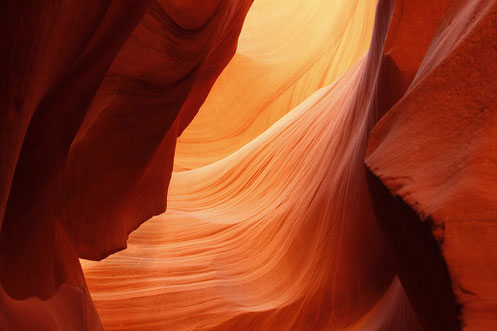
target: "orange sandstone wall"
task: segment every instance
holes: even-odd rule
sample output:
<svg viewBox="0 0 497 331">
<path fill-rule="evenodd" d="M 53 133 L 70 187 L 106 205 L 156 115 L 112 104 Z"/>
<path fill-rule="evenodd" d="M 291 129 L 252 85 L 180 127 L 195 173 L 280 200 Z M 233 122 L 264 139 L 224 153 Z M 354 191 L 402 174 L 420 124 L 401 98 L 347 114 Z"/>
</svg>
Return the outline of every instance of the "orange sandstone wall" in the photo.
<svg viewBox="0 0 497 331">
<path fill-rule="evenodd" d="M 396 0 L 310 1 L 254 0 L 228 1 L 20 1 L 1 2 L 0 97 L 0 330 L 413 330 L 492 330 L 497 327 L 495 222 L 497 218 L 497 83 L 497 1 L 493 0 Z"/>
</svg>

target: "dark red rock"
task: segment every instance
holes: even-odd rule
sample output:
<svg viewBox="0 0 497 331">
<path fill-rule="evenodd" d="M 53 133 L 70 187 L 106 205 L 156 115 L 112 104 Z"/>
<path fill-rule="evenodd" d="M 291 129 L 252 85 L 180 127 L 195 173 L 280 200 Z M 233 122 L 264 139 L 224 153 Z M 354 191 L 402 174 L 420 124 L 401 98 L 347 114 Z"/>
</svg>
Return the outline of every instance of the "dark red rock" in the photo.
<svg viewBox="0 0 497 331">
<path fill-rule="evenodd" d="M 127 235 L 149 217 L 165 210 L 165 198 L 171 170 L 176 137 L 192 118 L 219 74 L 233 54 L 242 23 L 251 1 L 139 1 L 55 1 L 51 2 L 5 1 L 0 6 L 2 21 L 1 43 L 0 146 L 2 153 L 0 165 L 0 280 L 3 288 L 0 320 L 5 328 L 16 329 L 36 325 L 41 328 L 68 330 L 68 325 L 76 329 L 99 328 L 100 323 L 87 292 L 78 257 L 98 259 L 125 247 Z M 74 319 L 59 323 L 57 319 L 66 319 L 57 307 L 68 304 Z M 18 320 L 25 307 L 25 320 Z"/>
<path fill-rule="evenodd" d="M 497 86 L 495 79 L 497 72 L 497 1 L 449 1 L 447 5 L 442 3 L 414 6 L 417 1 L 410 1 L 413 5 L 410 12 L 413 19 L 404 21 L 406 50 L 412 49 L 415 59 L 409 60 L 407 52 L 394 60 L 403 75 L 395 81 L 406 88 L 405 92 L 373 129 L 366 154 L 366 163 L 371 171 L 378 176 L 393 196 L 399 196 L 417 214 L 408 216 L 393 210 L 400 208 L 398 199 L 377 204 L 377 208 L 395 215 L 390 220 L 380 218 L 387 239 L 395 249 L 399 263 L 399 276 L 414 307 L 426 328 L 451 330 L 455 328 L 443 315 L 436 315 L 432 300 L 438 291 L 443 291 L 437 299 L 450 303 L 450 295 L 444 289 L 442 263 L 447 266 L 449 284 L 461 309 L 460 321 L 467 329 L 490 330 L 497 326 L 496 246 L 495 241 L 497 213 L 497 124 L 496 120 Z M 443 261 L 437 258 L 436 249 L 429 249 L 430 236 L 435 239 Z M 453 304 L 444 304 L 447 311 L 446 318 L 454 312 Z M 393 47 L 390 54 L 404 52 Z M 427 29 L 433 31 L 433 35 L 420 33 Z M 438 277 L 440 288 L 432 288 Z M 437 322 L 447 322 L 435 328 Z"/>
</svg>

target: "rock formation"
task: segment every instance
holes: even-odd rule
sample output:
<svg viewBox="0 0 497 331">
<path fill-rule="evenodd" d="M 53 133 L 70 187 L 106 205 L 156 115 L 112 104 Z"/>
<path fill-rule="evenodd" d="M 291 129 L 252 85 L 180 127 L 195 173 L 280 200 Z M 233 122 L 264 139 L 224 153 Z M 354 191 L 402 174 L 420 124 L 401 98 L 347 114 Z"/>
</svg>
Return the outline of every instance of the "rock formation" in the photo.
<svg viewBox="0 0 497 331">
<path fill-rule="evenodd" d="M 3 20 L 1 36 L 2 89 L 0 98 L 1 118 L 0 206 L 2 226 L 0 237 L 1 328 L 16 330 L 44 329 L 48 330 L 99 329 L 100 321 L 88 294 L 78 257 L 100 259 L 126 246 L 127 235 L 148 218 L 165 210 L 165 198 L 171 172 L 176 138 L 203 102 L 214 81 L 235 51 L 237 38 L 251 1 L 26 1 L 3 1 L 0 10 Z"/>
<path fill-rule="evenodd" d="M 497 164 L 497 1 L 493 0 L 394 0 L 312 1 L 282 0 L 152 1 L 6 1 L 1 4 L 2 28 L 0 114 L 0 330 L 198 330 L 492 330 L 497 328 Z"/>
</svg>

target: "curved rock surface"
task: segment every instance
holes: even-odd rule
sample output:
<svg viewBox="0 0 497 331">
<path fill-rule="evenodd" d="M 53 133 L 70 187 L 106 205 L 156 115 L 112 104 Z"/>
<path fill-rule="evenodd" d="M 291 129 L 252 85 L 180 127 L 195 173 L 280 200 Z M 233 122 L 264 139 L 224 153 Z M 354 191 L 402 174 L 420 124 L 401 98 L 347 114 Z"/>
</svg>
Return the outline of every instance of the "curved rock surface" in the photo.
<svg viewBox="0 0 497 331">
<path fill-rule="evenodd" d="M 450 276 L 451 286 L 461 309 L 460 318 L 467 330 L 489 330 L 497 328 L 497 245 L 494 239 L 497 232 L 497 107 L 497 84 L 495 79 L 497 72 L 497 1 L 450 1 L 437 3 L 434 7 L 445 8 L 423 55 L 417 59 L 418 65 L 404 94 L 380 121 L 372 132 L 366 156 L 368 166 L 388 188 L 391 194 L 400 196 L 419 216 L 419 221 L 429 223 L 434 237 L 437 241 Z M 399 251 L 405 249 L 400 242 L 396 242 Z M 438 13 L 440 8 L 432 8 L 433 13 Z M 399 235 L 396 240 L 402 240 Z"/>
<path fill-rule="evenodd" d="M 165 210 L 165 199 L 171 171 L 176 138 L 204 100 L 214 81 L 235 52 L 237 38 L 251 1 L 140 1 L 120 1 L 4 1 L 0 6 L 2 25 L 0 120 L 0 146 L 2 153 L 0 164 L 0 266 L 1 296 L 0 327 L 13 330 L 42 330 L 100 329 L 100 321 L 88 294 L 78 257 L 100 259 L 126 246 L 127 235 L 143 221 Z"/>
<path fill-rule="evenodd" d="M 494 238 L 497 233 L 497 115 L 497 0 L 396 0 L 310 1 L 256 0 L 249 12 L 252 0 L 161 0 L 145 1 L 20 1 L 2 1 L 0 110 L 0 330 L 16 330 L 442 330 L 491 330 L 497 328 L 497 249 Z"/>
<path fill-rule="evenodd" d="M 219 160 L 238 150 L 262 133 L 281 117 L 303 101 L 319 88 L 329 85 L 345 72 L 358 58 L 366 52 L 370 42 L 373 24 L 376 1 L 367 0 L 355 1 L 338 1 L 320 0 L 304 5 L 298 0 L 285 1 L 259 0 L 254 2 L 244 23 L 236 54 L 220 76 L 199 112 L 192 122 L 179 138 L 175 156 L 174 171 L 195 169 Z"/>
<path fill-rule="evenodd" d="M 311 325 L 313 329 L 395 329 L 456 330 L 463 326 L 469 329 L 492 329 L 491 291 L 486 299 L 463 301 L 459 292 L 468 297 L 472 292 L 460 291 L 440 236 L 440 228 L 423 222 L 425 216 L 417 204 L 410 206 L 394 196 L 414 185 L 410 176 L 382 176 L 383 172 L 409 169 L 427 176 L 431 171 L 413 165 L 422 164 L 437 170 L 426 183 L 445 183 L 443 160 L 411 161 L 422 153 L 405 148 L 411 135 L 424 142 L 432 134 L 440 138 L 439 131 L 431 129 L 426 136 L 410 115 L 395 115 L 410 108 L 414 114 L 421 114 L 422 100 L 410 105 L 412 96 L 423 76 L 442 67 L 443 61 L 432 58 L 453 56 L 447 40 L 457 43 L 470 35 L 476 25 L 464 22 L 464 14 L 476 22 L 488 16 L 492 4 L 430 3 L 411 1 L 381 1 L 377 10 L 376 25 L 369 52 L 335 83 L 316 92 L 253 140 L 247 132 L 240 137 L 242 148 L 231 143 L 237 120 L 226 121 L 232 108 L 219 107 L 222 101 L 207 101 L 198 118 L 198 126 L 187 129 L 179 149 L 176 170 L 197 169 L 173 174 L 168 198 L 169 208 L 165 214 L 152 219 L 131 236 L 129 248 L 101 263 L 85 263 L 86 275 L 106 328 L 116 329 L 123 318 L 116 311 L 129 311 L 129 328 L 208 329 L 305 329 Z M 488 271 L 472 275 L 472 281 L 490 279 L 494 257 L 489 245 L 483 258 Z M 221 79 L 211 94 L 211 98 L 242 94 Z M 227 76 L 254 69 L 249 61 L 232 62 L 233 70 L 222 73 Z M 479 84 L 474 88 L 487 95 L 495 96 L 494 85 L 477 77 Z M 372 174 L 364 170 L 363 157 L 369 132 L 381 117 L 373 132 L 366 155 Z M 434 117 L 430 125 L 451 121 L 451 117 L 426 108 Z M 438 100 L 443 95 L 440 89 L 426 89 L 424 98 Z M 261 130 L 265 127 L 250 120 L 241 131 Z M 486 176 L 495 176 L 489 149 Z M 220 156 L 203 158 L 201 149 L 195 151 L 195 142 L 208 150 L 207 154 Z M 435 83 L 450 86 L 449 81 L 433 78 Z M 442 146 L 432 139 L 430 146 L 436 150 Z M 487 118 L 475 124 L 485 122 L 490 128 L 493 122 Z M 489 205 L 484 211 L 495 212 L 495 206 Z M 488 34 L 496 32 L 487 22 Z M 116 280 L 122 285 L 117 291 L 113 284 Z M 389 190 L 373 174 L 380 175 Z M 467 128 L 468 134 L 475 135 L 475 129 Z M 492 282 L 488 280 L 484 288 L 492 288 Z M 454 260 L 461 263 L 460 257 L 453 253 Z M 427 202 L 439 201 L 428 195 Z M 208 131 L 217 124 L 221 130 Z M 484 52 L 479 52 L 483 58 L 491 58 Z M 200 122 L 207 128 L 202 133 Z M 457 217 L 465 217 L 460 209 Z"/>
</svg>

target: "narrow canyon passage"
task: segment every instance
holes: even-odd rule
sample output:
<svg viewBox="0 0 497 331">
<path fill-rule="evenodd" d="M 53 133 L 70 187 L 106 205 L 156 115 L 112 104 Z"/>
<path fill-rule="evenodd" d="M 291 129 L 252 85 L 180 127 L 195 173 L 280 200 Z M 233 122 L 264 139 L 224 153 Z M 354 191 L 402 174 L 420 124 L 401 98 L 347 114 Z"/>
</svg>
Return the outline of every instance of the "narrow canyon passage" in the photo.
<svg viewBox="0 0 497 331">
<path fill-rule="evenodd" d="M 197 330 L 248 330 L 485 331 L 497 330 L 497 41 L 497 0 L 94 0 L 0 1 L 0 213 L 0 331 Z"/>
<path fill-rule="evenodd" d="M 391 256 L 378 229 L 368 195 L 363 157 L 367 136 L 376 115 L 363 106 L 374 90 L 360 82 L 379 58 L 377 54 L 368 57 L 365 53 L 371 39 L 376 2 L 370 1 L 328 2 L 309 3 L 256 0 L 250 10 L 240 37 L 238 51 L 217 82 L 197 116 L 179 139 L 172 178 L 168 193 L 168 209 L 166 213 L 149 220 L 131 235 L 126 249 L 98 262 L 82 262 L 90 291 L 105 328 L 188 330 L 207 329 L 245 330 L 366 329 L 374 325 L 379 329 L 391 327 L 416 330 L 420 327 L 400 284 L 396 281 Z M 283 37 L 274 33 L 289 17 L 295 17 L 291 25 L 282 31 Z M 316 42 L 302 51 L 298 35 Z M 399 306 L 405 309 L 399 323 L 395 318 Z M 329 20 L 331 12 L 336 19 Z"/>
</svg>

